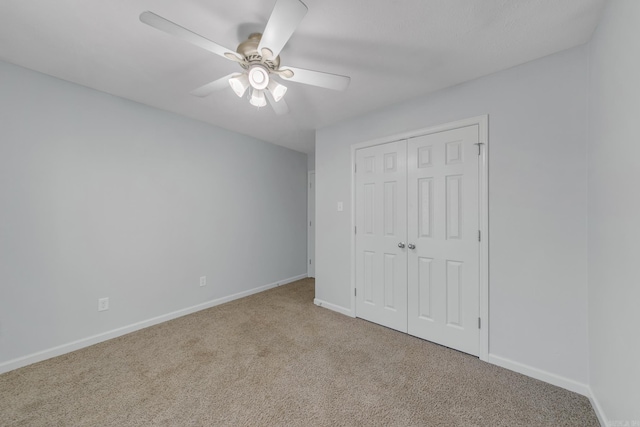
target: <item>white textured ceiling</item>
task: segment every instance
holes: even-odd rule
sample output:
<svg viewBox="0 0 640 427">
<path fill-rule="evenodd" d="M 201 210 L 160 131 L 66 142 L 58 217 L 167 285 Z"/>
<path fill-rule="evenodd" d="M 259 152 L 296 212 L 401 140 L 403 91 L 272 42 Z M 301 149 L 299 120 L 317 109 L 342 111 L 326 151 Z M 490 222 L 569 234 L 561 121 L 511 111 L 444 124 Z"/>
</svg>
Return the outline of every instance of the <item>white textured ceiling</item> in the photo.
<svg viewBox="0 0 640 427">
<path fill-rule="evenodd" d="M 315 129 L 376 109 L 517 65 L 588 41 L 599 19 L 605 0 L 303 0 L 310 10 L 281 54 L 282 64 L 351 76 L 351 84 L 345 93 L 289 82 L 285 98 L 291 111 L 286 116 L 276 116 L 269 106 L 258 110 L 226 88 L 206 98 L 193 97 L 189 92 L 202 85 L 239 69 L 236 64 L 141 23 L 138 18 L 141 12 L 150 10 L 232 50 L 252 32 L 262 32 L 275 0 L 113 0 L 1 0 L 0 5 L 0 59 L 66 80 L 304 152 L 313 152 Z"/>
</svg>

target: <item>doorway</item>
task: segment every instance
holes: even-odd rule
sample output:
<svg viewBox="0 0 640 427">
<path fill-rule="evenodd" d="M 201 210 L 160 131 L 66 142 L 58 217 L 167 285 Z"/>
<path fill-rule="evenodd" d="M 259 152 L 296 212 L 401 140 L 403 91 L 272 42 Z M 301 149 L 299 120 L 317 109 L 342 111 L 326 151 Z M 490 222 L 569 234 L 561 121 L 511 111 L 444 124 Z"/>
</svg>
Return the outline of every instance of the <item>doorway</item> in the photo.
<svg viewBox="0 0 640 427">
<path fill-rule="evenodd" d="M 310 171 L 308 174 L 308 209 L 307 228 L 308 232 L 307 241 L 308 246 L 307 251 L 308 256 L 307 265 L 308 272 L 307 277 L 315 277 L 315 171 Z"/>
</svg>

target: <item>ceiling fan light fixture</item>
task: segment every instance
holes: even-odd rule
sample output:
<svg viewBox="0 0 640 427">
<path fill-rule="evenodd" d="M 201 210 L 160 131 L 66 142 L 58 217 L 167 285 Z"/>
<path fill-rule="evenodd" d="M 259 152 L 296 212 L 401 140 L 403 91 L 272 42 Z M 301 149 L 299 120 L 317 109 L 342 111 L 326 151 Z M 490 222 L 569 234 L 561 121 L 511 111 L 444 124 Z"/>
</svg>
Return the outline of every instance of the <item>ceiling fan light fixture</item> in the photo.
<svg viewBox="0 0 640 427">
<path fill-rule="evenodd" d="M 242 97 L 250 85 L 247 75 L 244 73 L 233 77 L 229 79 L 229 83 L 231 87 L 238 97 Z"/>
<path fill-rule="evenodd" d="M 251 96 L 250 100 L 250 104 L 251 104 L 257 107 L 262 107 L 266 106 L 266 100 L 264 92 L 262 90 L 258 90 L 254 89 Z"/>
<path fill-rule="evenodd" d="M 181 39 L 205 50 L 235 62 L 243 69 L 241 73 L 232 73 L 201 86 L 191 92 L 195 96 L 204 97 L 223 89 L 229 84 L 239 98 L 247 97 L 252 105 L 259 107 L 267 106 L 267 100 L 277 115 L 285 114 L 290 110 L 283 98 L 288 89 L 278 81 L 288 81 L 337 90 L 345 90 L 350 82 L 350 77 L 323 72 L 289 67 L 281 67 L 280 53 L 307 12 L 307 7 L 302 0 L 270 0 L 275 2 L 272 12 L 262 33 L 253 33 L 245 40 L 238 45 L 235 51 L 226 48 L 190 30 L 149 11 L 142 12 L 139 17 L 141 22 L 163 32 Z M 281 78 L 276 81 L 272 80 L 272 74 Z"/>
<path fill-rule="evenodd" d="M 274 80 L 271 80 L 268 85 L 268 88 L 271 93 L 272 94 L 275 101 L 276 102 L 280 101 L 284 96 L 287 90 L 287 87 L 279 83 Z"/>
<path fill-rule="evenodd" d="M 268 85 L 270 80 L 268 71 L 265 66 L 259 65 L 254 65 L 249 68 L 248 74 L 248 80 L 250 84 L 254 89 L 261 90 L 265 89 Z"/>
</svg>

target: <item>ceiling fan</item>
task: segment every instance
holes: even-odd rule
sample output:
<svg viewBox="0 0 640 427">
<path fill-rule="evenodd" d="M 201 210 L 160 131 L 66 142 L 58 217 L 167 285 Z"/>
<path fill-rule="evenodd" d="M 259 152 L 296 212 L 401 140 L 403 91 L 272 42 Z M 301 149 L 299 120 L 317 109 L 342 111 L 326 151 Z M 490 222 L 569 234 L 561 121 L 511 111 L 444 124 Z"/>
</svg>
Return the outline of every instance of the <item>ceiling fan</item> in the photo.
<svg viewBox="0 0 640 427">
<path fill-rule="evenodd" d="M 283 98 L 287 88 L 274 78 L 276 76 L 284 80 L 336 90 L 345 90 L 349 84 L 350 78 L 346 76 L 285 66 L 281 66 L 279 54 L 307 12 L 307 6 L 299 0 L 277 0 L 263 33 L 253 33 L 233 51 L 189 30 L 150 11 L 143 12 L 139 17 L 142 22 L 155 28 L 182 39 L 206 50 L 238 63 L 244 70 L 240 73 L 233 73 L 213 81 L 191 92 L 194 95 L 203 97 L 230 86 L 240 98 L 249 90 L 250 103 L 257 107 L 264 107 L 268 100 L 277 115 L 286 114 L 289 110 Z"/>
</svg>

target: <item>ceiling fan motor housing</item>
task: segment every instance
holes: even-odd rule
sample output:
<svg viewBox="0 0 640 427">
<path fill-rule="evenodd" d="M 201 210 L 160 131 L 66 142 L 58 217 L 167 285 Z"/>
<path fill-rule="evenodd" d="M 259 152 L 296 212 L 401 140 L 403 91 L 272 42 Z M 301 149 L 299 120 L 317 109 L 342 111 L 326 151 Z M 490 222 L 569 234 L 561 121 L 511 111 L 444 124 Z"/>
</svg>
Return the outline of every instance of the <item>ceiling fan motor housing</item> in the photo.
<svg viewBox="0 0 640 427">
<path fill-rule="evenodd" d="M 248 69 L 257 63 L 263 65 L 269 72 L 277 70 L 280 65 L 280 57 L 271 58 L 267 59 L 262 56 L 261 52 L 258 52 L 258 47 L 262 37 L 262 33 L 252 33 L 247 40 L 239 44 L 236 51 L 246 59 L 247 63 L 240 64 L 243 68 Z"/>
</svg>

